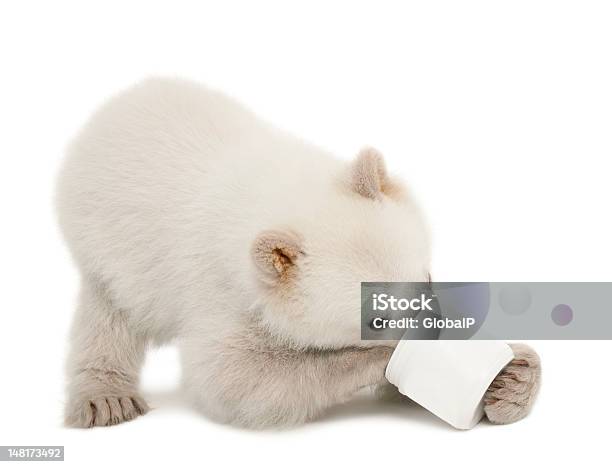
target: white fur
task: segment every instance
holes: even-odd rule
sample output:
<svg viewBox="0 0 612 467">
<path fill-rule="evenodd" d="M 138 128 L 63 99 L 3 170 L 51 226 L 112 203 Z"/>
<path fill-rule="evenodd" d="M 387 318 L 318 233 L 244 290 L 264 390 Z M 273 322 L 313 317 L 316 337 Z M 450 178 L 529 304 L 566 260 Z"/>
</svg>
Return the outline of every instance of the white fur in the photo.
<svg viewBox="0 0 612 467">
<path fill-rule="evenodd" d="M 353 188 L 351 164 L 266 124 L 231 99 L 190 82 L 154 79 L 140 83 L 115 97 L 96 113 L 72 144 L 60 178 L 58 200 L 61 225 L 83 278 L 83 300 L 73 331 L 73 349 L 69 364 L 69 394 L 68 421 L 75 425 L 108 424 L 82 414 L 84 405 L 106 411 L 89 401 L 112 390 L 109 386 L 91 388 L 90 381 L 104 379 L 103 374 L 120 374 L 128 394 L 137 391 L 138 363 L 126 365 L 122 353 L 140 354 L 138 343 L 177 341 L 181 347 L 186 388 L 200 407 L 216 419 L 254 426 L 297 422 L 317 414 L 316 408 L 304 407 L 300 415 L 290 415 L 291 407 L 261 413 L 259 402 L 246 393 L 226 398 L 246 370 L 240 365 L 250 365 L 245 352 L 258 352 L 258 331 L 267 349 L 285 348 L 304 353 L 371 349 L 374 343 L 360 341 L 360 281 L 409 281 L 426 279 L 430 263 L 427 235 L 418 210 L 406 195 L 369 199 Z M 289 287 L 268 283 L 254 264 L 250 250 L 258 234 L 269 229 L 292 232 L 300 239 L 302 254 L 294 266 L 297 272 Z M 118 327 L 133 341 L 109 353 L 107 342 Z M 93 328 L 91 314 L 108 313 L 122 317 L 121 324 L 103 324 Z M 347 397 L 342 397 L 315 405 L 325 406 Z M 270 390 L 283 375 L 273 375 Z M 96 337 L 81 342 L 87 331 Z"/>
</svg>

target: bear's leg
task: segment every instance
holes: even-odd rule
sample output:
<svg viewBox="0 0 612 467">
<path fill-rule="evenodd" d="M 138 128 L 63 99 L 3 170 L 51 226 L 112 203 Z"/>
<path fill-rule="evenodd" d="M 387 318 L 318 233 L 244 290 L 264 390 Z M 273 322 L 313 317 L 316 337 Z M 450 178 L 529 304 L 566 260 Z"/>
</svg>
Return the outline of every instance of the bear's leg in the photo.
<svg viewBox="0 0 612 467">
<path fill-rule="evenodd" d="M 329 407 L 346 401 L 360 389 L 383 382 L 386 367 L 394 348 L 378 346 L 370 348 L 347 348 L 335 350 L 295 350 L 283 348 L 265 348 L 243 354 L 232 362 L 226 361 L 225 372 L 231 373 L 232 379 L 222 376 L 215 380 L 224 383 L 218 389 L 220 402 L 227 412 L 226 421 L 253 428 L 295 425 L 317 417 Z"/>
<path fill-rule="evenodd" d="M 77 427 L 108 426 L 132 419 L 146 412 L 149 408 L 138 392 L 139 371 L 143 362 L 145 350 L 145 340 L 130 329 L 127 317 L 127 311 L 115 308 L 105 288 L 95 281 L 84 282 L 78 308 L 73 324 L 70 351 L 67 364 L 68 376 L 67 401 L 65 413 L 65 421 L 67 425 Z"/>
<path fill-rule="evenodd" d="M 484 401 L 485 405 L 484 409 L 488 419 L 493 423 L 498 424 L 512 423 L 525 417 L 530 411 L 536 398 L 540 383 L 541 370 L 539 357 L 535 351 L 525 344 L 510 344 L 515 357 L 497 376 L 486 392 Z"/>
<path fill-rule="evenodd" d="M 404 402 L 411 403 L 412 401 L 409 397 L 401 393 L 397 387 L 389 382 L 385 380 L 377 385 L 374 392 L 375 397 L 380 400 L 386 402 Z"/>
</svg>

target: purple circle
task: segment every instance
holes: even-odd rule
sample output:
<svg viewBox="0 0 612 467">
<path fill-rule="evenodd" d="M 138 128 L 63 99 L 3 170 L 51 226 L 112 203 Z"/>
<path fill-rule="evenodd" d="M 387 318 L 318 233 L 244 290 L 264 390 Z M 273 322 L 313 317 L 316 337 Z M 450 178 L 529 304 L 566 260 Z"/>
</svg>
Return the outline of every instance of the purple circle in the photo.
<svg viewBox="0 0 612 467">
<path fill-rule="evenodd" d="M 551 313 L 551 317 L 554 323 L 560 326 L 565 326 L 569 324 L 573 319 L 573 312 L 572 308 L 568 305 L 564 304 L 559 304 L 554 307 Z"/>
</svg>

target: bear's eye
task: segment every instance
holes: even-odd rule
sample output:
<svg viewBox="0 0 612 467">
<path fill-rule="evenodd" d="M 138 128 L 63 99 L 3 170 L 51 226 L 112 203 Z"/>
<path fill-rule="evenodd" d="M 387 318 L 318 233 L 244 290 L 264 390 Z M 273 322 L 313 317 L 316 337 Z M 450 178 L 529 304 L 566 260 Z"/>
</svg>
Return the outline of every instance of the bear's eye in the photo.
<svg viewBox="0 0 612 467">
<path fill-rule="evenodd" d="M 375 326 L 374 323 L 375 318 L 374 318 L 369 321 L 368 326 L 372 331 L 379 331 L 383 330 L 382 328 L 378 327 Z"/>
</svg>

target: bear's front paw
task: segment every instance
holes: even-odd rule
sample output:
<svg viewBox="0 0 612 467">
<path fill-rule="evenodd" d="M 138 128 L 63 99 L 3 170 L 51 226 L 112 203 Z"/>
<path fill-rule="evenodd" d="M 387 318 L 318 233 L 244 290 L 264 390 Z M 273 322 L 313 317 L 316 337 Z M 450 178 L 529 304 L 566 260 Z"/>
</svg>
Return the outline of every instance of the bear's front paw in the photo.
<svg viewBox="0 0 612 467">
<path fill-rule="evenodd" d="M 490 421 L 496 424 L 506 424 L 515 422 L 525 417 L 530 411 L 536 398 L 540 383 L 541 369 L 539 357 L 535 351 L 525 344 L 510 344 L 515 357 L 498 375 L 491 384 L 485 394 L 484 401 L 484 411 Z"/>
<path fill-rule="evenodd" d="M 73 401 L 67 406 L 65 423 L 69 426 L 80 428 L 88 428 L 96 426 L 109 426 L 121 423 L 130 420 L 146 413 L 149 409 L 145 401 L 138 395 L 131 395 L 123 397 L 109 396 L 105 397 L 101 396 L 81 399 Z"/>
</svg>

